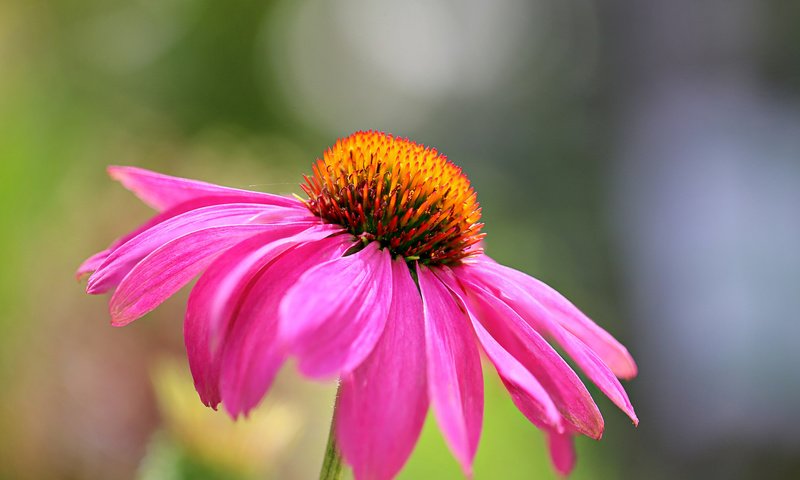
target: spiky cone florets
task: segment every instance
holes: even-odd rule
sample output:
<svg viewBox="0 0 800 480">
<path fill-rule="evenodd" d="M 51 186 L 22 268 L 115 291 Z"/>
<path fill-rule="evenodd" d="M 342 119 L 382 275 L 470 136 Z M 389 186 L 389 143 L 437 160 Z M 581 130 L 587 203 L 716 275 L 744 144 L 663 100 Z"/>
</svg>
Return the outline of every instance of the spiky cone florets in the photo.
<svg viewBox="0 0 800 480">
<path fill-rule="evenodd" d="M 377 241 L 394 255 L 425 264 L 453 264 L 482 251 L 479 242 L 483 238 L 480 207 L 469 181 L 459 168 L 436 150 L 402 138 L 397 138 L 381 132 L 359 132 L 339 140 L 313 165 L 313 175 L 304 177 L 306 182 L 302 187 L 309 198 L 306 203 L 311 212 L 329 222 L 341 225 L 366 241 Z"/>
</svg>

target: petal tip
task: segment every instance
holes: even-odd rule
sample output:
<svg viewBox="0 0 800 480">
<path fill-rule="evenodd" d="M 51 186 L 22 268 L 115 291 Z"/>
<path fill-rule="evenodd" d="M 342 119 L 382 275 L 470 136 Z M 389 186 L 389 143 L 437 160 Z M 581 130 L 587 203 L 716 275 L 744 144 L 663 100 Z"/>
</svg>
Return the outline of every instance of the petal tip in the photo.
<svg viewBox="0 0 800 480">
<path fill-rule="evenodd" d="M 567 468 L 563 468 L 555 467 L 557 477 L 561 479 L 568 479 L 573 469 L 571 466 Z"/>
<path fill-rule="evenodd" d="M 107 174 L 113 179 L 119 181 L 125 176 L 125 171 L 135 167 L 122 166 L 114 165 L 110 165 L 106 167 Z"/>
<path fill-rule="evenodd" d="M 86 293 L 94 295 L 104 293 L 108 290 L 102 286 L 101 278 L 98 277 L 97 272 L 93 272 L 88 278 L 86 286 Z"/>
<path fill-rule="evenodd" d="M 604 421 L 601 416 L 599 423 L 592 425 L 587 425 L 584 423 L 578 423 L 571 421 L 567 420 L 574 425 L 572 427 L 577 427 L 577 431 L 582 434 L 594 440 L 598 441 L 602 439 L 604 432 L 605 426 Z"/>
<path fill-rule="evenodd" d="M 111 325 L 115 327 L 123 327 L 127 325 L 138 318 L 138 317 L 130 315 L 130 313 L 124 309 L 116 308 L 112 306 L 109 310 L 110 315 L 111 319 Z"/>
<path fill-rule="evenodd" d="M 625 347 L 620 344 L 619 347 L 621 349 L 622 357 L 622 361 L 615 365 L 608 364 L 617 378 L 628 381 L 638 377 L 638 366 L 632 356 Z"/>
<path fill-rule="evenodd" d="M 241 416 L 247 416 L 247 412 L 240 405 L 235 402 L 228 400 L 222 402 L 224 410 L 233 421 L 238 421 Z"/>
<path fill-rule="evenodd" d="M 626 380 L 632 380 L 638 376 L 638 368 L 631 358 L 631 363 L 628 368 L 630 369 L 620 372 L 619 378 Z"/>
<path fill-rule="evenodd" d="M 474 470 L 473 468 L 474 454 L 472 459 L 457 458 L 457 460 L 464 476 L 468 480 L 473 480 L 474 476 Z"/>
</svg>

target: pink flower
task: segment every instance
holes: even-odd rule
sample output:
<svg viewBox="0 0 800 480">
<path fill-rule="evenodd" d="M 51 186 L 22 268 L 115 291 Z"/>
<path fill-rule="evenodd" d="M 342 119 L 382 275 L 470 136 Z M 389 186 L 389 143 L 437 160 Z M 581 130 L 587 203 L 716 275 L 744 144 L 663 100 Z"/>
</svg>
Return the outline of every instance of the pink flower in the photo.
<svg viewBox="0 0 800 480">
<path fill-rule="evenodd" d="M 497 263 L 483 253 L 479 203 L 465 175 L 436 150 L 378 132 L 360 132 L 337 142 L 317 163 L 303 187 L 309 198 L 305 200 L 228 188 L 129 167 L 109 167 L 109 174 L 159 212 L 153 219 L 84 262 L 77 274 L 90 273 L 87 290 L 92 295 L 114 290 L 110 303 L 112 325 L 123 326 L 146 314 L 199 274 L 188 302 L 184 334 L 191 371 L 202 402 L 215 409 L 220 402 L 234 418 L 258 405 L 287 356 L 296 356 L 301 373 L 313 379 L 341 378 L 335 423 L 337 445 L 358 479 L 390 479 L 403 467 L 417 440 L 429 405 L 454 456 L 469 477 L 483 422 L 483 385 L 480 350 L 490 359 L 519 410 L 547 435 L 553 463 L 560 473 L 568 474 L 575 462 L 572 438 L 580 434 L 600 439 L 604 421 L 583 382 L 547 341 L 560 345 L 590 380 L 635 422 L 639 423 L 627 395 L 617 378 L 633 378 L 638 369 L 626 349 L 551 287 L 523 273 Z"/>
</svg>

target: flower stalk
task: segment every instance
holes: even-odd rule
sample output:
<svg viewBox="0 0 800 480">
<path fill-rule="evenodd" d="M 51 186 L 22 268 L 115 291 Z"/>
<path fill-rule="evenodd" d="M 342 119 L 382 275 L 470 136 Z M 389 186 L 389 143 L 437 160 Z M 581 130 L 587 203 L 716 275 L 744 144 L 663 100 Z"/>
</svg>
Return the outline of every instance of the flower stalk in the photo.
<svg viewBox="0 0 800 480">
<path fill-rule="evenodd" d="M 335 430 L 336 420 L 336 415 L 339 399 L 340 384 L 337 388 L 336 396 L 326 448 L 319 478 L 321 480 L 341 480 L 344 469 L 342 458 L 336 443 L 336 434 Z"/>
</svg>

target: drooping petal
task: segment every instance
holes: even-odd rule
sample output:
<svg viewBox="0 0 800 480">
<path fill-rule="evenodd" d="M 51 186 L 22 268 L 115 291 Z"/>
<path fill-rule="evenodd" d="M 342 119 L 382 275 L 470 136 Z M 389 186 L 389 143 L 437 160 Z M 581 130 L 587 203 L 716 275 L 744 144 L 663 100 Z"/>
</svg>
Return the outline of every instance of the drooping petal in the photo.
<svg viewBox="0 0 800 480">
<path fill-rule="evenodd" d="M 535 376 L 548 392 L 562 415 L 578 432 L 596 439 L 601 437 L 603 430 L 603 419 L 597 407 L 583 383 L 569 366 L 538 332 L 527 323 L 511 308 L 480 285 L 466 280 L 459 273 L 459 278 L 468 288 L 473 300 L 471 304 L 474 312 L 481 322 L 497 341 L 516 358 Z"/>
<path fill-rule="evenodd" d="M 136 237 L 141 233 L 171 218 L 187 212 L 210 206 L 237 203 L 264 203 L 262 198 L 254 198 L 246 191 L 247 195 L 234 192 L 230 193 L 199 197 L 177 204 L 159 213 L 137 228 L 116 240 L 106 249 L 92 256 L 83 262 L 76 272 L 76 278 L 80 279 L 84 275 L 88 274 L 100 268 L 104 261 L 111 253 L 129 240 Z M 279 211 L 271 210 L 272 213 L 279 213 L 284 221 L 302 221 L 306 219 L 310 220 L 314 217 L 306 210 L 293 208 Z"/>
<path fill-rule="evenodd" d="M 219 381 L 222 346 L 234 315 L 240 311 L 253 279 L 263 267 L 286 249 L 297 243 L 314 240 L 337 232 L 337 228 L 325 224 L 311 227 L 297 234 L 285 237 L 274 230 L 263 232 L 240 242 L 220 255 L 204 272 L 192 290 L 189 297 L 184 328 L 184 334 L 190 369 L 198 392 L 204 404 L 215 409 L 221 399 Z"/>
<path fill-rule="evenodd" d="M 136 167 L 124 166 L 109 166 L 107 170 L 110 176 L 121 183 L 124 187 L 133 192 L 146 204 L 159 211 L 165 210 L 184 202 L 202 197 L 224 195 L 240 197 L 236 202 L 245 203 L 261 203 L 285 207 L 301 207 L 302 203 L 293 198 L 220 186 L 200 181 L 170 176 Z"/>
<path fill-rule="evenodd" d="M 126 275 L 116 290 L 110 301 L 110 310 L 113 326 L 123 326 L 151 311 L 182 287 L 203 270 L 220 254 L 248 237 L 267 231 L 273 232 L 273 241 L 298 232 L 307 227 L 303 225 L 274 226 L 270 225 L 235 225 L 208 228 L 186 234 L 159 247 L 140 262 Z"/>
<path fill-rule="evenodd" d="M 336 235 L 327 238 L 298 245 L 277 256 L 267 267 L 249 275 L 238 276 L 246 287 L 236 289 L 241 300 L 235 311 L 236 317 L 229 320 L 221 355 L 221 379 L 222 397 L 227 411 L 234 417 L 247 412 L 257 405 L 268 389 L 286 356 L 286 349 L 278 336 L 279 309 L 280 303 L 286 292 L 309 269 L 341 256 L 352 244 L 354 240 L 350 235 Z"/>
<path fill-rule="evenodd" d="M 568 354 L 601 391 L 637 425 L 639 421 L 627 393 L 615 375 L 601 359 L 588 347 L 568 331 L 554 329 L 552 335 Z"/>
<path fill-rule="evenodd" d="M 359 252 L 324 263 L 306 272 L 287 293 L 280 306 L 281 323 L 280 328 L 281 336 L 299 360 L 299 368 L 305 375 L 315 378 L 327 378 L 336 374 L 351 372 L 370 353 L 382 332 L 386 321 L 391 297 L 391 256 L 388 250 L 380 249 L 377 242 L 372 242 Z"/>
<path fill-rule="evenodd" d="M 428 406 L 425 365 L 425 336 L 420 295 L 403 258 L 396 258 L 392 264 L 392 300 L 384 332 L 372 352 L 358 368 L 341 379 L 336 415 L 336 431 L 338 445 L 345 459 L 352 467 L 356 480 L 387 480 L 393 478 L 406 462 L 417 441 L 424 422 Z"/>
<path fill-rule="evenodd" d="M 479 353 L 465 314 L 461 311 L 449 290 L 427 267 L 417 266 L 418 280 L 422 297 L 426 337 L 426 352 L 429 395 L 434 414 L 450 449 L 469 478 L 472 474 L 472 463 L 476 452 L 482 426 L 483 410 L 483 384 Z"/>
<path fill-rule="evenodd" d="M 552 314 L 553 319 L 561 325 L 595 352 L 617 377 L 624 379 L 631 379 L 637 375 L 637 365 L 625 347 L 606 331 L 597 325 L 582 312 L 553 288 L 538 280 L 514 269 L 492 262 L 479 262 L 474 266 L 483 270 L 494 271 L 520 285 L 535 299 Z"/>
<path fill-rule="evenodd" d="M 495 338 L 489 333 L 476 317 L 467 300 L 467 295 L 458 285 L 448 268 L 444 267 L 436 271 L 436 275 L 460 301 L 462 307 L 466 310 L 478 339 L 487 355 L 492 362 L 511 395 L 514 402 L 525 416 L 532 422 L 540 427 L 546 426 L 559 431 L 564 431 L 561 416 L 550 396 L 540 383 L 525 367 L 497 342 Z"/>
<path fill-rule="evenodd" d="M 278 214 L 287 211 L 283 208 L 256 204 L 227 204 L 205 207 L 189 211 L 168 219 L 140 233 L 115 249 L 89 279 L 86 292 L 93 294 L 102 293 L 112 288 L 143 258 L 162 245 L 186 234 L 207 228 L 226 225 L 240 225 L 252 223 L 252 219 L 269 211 Z"/>
<path fill-rule="evenodd" d="M 212 343 L 213 335 L 211 330 L 210 311 L 209 306 L 216 290 L 216 286 L 226 274 L 228 270 L 216 266 L 220 264 L 226 264 L 231 261 L 235 261 L 248 250 L 260 248 L 261 242 L 254 246 L 253 241 L 257 241 L 257 235 L 234 246 L 215 260 L 201 276 L 191 291 L 189 296 L 184 324 L 184 340 L 190 369 L 196 389 L 203 403 L 207 406 L 216 409 L 221 400 L 219 384 L 220 368 L 220 349 L 212 350 Z M 233 297 L 230 300 L 233 309 L 241 302 L 241 298 Z"/>
<path fill-rule="evenodd" d="M 237 310 L 228 300 L 243 295 L 245 289 L 250 287 L 250 281 L 256 277 L 268 264 L 288 249 L 300 243 L 313 242 L 343 231 L 341 226 L 325 224 L 308 227 L 299 233 L 280 239 L 276 239 L 270 243 L 265 242 L 259 247 L 238 256 L 217 267 L 225 269 L 226 273 L 216 286 L 213 297 L 208 305 L 211 331 L 221 342 L 225 333 Z M 337 246 L 353 243 L 351 237 L 340 237 L 333 243 Z M 331 259 L 326 256 L 317 255 L 310 256 L 316 260 L 311 266 Z"/>
<path fill-rule="evenodd" d="M 504 301 L 536 330 L 554 339 L 578 365 L 595 384 L 606 395 L 638 425 L 638 419 L 626 392 L 609 367 L 589 348 L 560 324 L 553 319 L 552 311 L 545 308 L 539 302 L 529 295 L 524 286 L 517 284 L 513 278 L 507 278 L 494 270 L 480 270 L 466 267 L 459 269 L 466 281 L 478 283 L 485 289 L 496 291 Z"/>
<path fill-rule="evenodd" d="M 204 404 L 215 409 L 221 400 L 219 380 L 221 349 L 224 339 L 220 340 L 212 325 L 212 307 L 219 289 L 218 285 L 228 276 L 230 269 L 245 257 L 262 248 L 273 238 L 272 232 L 266 232 L 252 237 L 239 243 L 218 257 L 203 273 L 193 288 L 189 296 L 184 324 L 184 338 L 189 365 L 197 391 Z M 243 299 L 240 291 L 238 295 L 229 295 L 228 308 L 234 312 L 240 308 Z M 215 342 L 218 348 L 211 348 Z"/>
<path fill-rule="evenodd" d="M 567 433 L 560 433 L 552 431 L 546 431 L 548 447 L 550 454 L 552 463 L 558 473 L 563 476 L 568 476 L 576 464 L 576 457 L 573 434 Z"/>
</svg>

